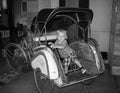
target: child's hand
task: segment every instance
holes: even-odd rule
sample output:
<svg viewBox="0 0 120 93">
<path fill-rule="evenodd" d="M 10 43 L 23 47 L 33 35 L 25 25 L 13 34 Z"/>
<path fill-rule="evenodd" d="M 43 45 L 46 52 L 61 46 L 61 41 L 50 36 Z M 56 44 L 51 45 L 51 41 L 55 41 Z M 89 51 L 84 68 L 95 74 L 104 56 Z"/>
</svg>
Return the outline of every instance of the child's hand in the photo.
<svg viewBox="0 0 120 93">
<path fill-rule="evenodd" d="M 51 42 L 47 43 L 49 44 L 51 48 L 55 48 L 55 45 Z"/>
<path fill-rule="evenodd" d="M 49 46 L 54 49 L 55 47 L 55 45 L 53 44 Z"/>
<path fill-rule="evenodd" d="M 50 45 L 53 45 L 53 43 L 51 42 L 47 43 Z"/>
</svg>

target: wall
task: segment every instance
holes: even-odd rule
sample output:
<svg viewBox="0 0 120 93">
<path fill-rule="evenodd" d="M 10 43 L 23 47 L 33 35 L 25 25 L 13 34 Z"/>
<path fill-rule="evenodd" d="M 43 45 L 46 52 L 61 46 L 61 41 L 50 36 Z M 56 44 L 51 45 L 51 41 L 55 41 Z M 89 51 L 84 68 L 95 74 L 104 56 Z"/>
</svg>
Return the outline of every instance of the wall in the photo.
<svg viewBox="0 0 120 93">
<path fill-rule="evenodd" d="M 109 44 L 109 37 L 111 25 L 112 9 L 112 0 L 90 0 L 90 7 L 89 5 L 90 9 L 92 9 L 94 13 L 94 15 L 93 20 L 91 26 L 92 37 L 96 39 L 98 42 L 100 46 L 100 50 L 103 51 L 108 52 Z"/>
<path fill-rule="evenodd" d="M 59 0 L 51 0 L 51 8 L 54 8 L 59 7 Z"/>
<path fill-rule="evenodd" d="M 39 11 L 44 8 L 51 8 L 49 7 L 54 8 L 59 6 L 59 0 L 14 0 L 14 16 L 15 24 L 23 17 L 27 17 L 28 19 L 29 25 L 34 16 L 36 16 L 38 12 Z M 28 3 L 26 4 L 30 4 L 27 6 L 28 10 L 27 8 L 27 13 L 26 14 L 21 11 L 21 3 L 22 1 L 26 1 Z M 32 5 L 31 6 L 31 7 L 28 6 Z M 32 9 L 30 8 L 33 7 Z M 36 3 L 37 1 L 37 5 Z"/>
<path fill-rule="evenodd" d="M 40 10 L 44 8 L 55 8 L 59 6 L 59 0 L 38 0 L 38 5 L 39 3 L 38 10 Z"/>
<path fill-rule="evenodd" d="M 65 6 L 68 7 L 79 7 L 79 0 L 65 0 Z"/>
<path fill-rule="evenodd" d="M 21 0 L 14 0 L 14 15 L 15 25 L 20 18 L 21 8 Z"/>
<path fill-rule="evenodd" d="M 51 6 L 51 0 L 38 0 L 38 11 L 44 8 L 50 8 Z"/>
<path fill-rule="evenodd" d="M 44 8 L 54 8 L 59 7 L 59 0 L 38 0 L 38 5 L 39 3 L 38 10 L 40 10 Z"/>
</svg>

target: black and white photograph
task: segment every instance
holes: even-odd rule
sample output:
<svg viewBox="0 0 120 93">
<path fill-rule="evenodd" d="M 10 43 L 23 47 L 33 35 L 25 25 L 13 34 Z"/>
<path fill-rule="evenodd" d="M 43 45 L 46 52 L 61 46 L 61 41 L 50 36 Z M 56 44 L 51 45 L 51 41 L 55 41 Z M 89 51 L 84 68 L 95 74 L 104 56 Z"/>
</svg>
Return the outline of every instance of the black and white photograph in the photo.
<svg viewBox="0 0 120 93">
<path fill-rule="evenodd" d="M 0 0 L 0 93 L 120 93 L 120 0 Z"/>
</svg>

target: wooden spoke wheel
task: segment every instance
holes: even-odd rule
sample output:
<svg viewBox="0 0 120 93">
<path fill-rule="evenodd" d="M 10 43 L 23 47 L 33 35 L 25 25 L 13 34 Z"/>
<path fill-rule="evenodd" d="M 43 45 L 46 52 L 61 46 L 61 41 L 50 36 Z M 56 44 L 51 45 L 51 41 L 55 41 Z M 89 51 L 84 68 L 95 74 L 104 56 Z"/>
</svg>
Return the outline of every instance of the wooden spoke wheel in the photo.
<svg viewBox="0 0 120 93">
<path fill-rule="evenodd" d="M 8 63 L 10 67 L 11 68 L 19 72 L 26 70 L 28 66 L 27 57 L 24 50 L 18 45 L 16 44 L 11 43 L 9 44 L 5 47 L 5 56 Z"/>
</svg>

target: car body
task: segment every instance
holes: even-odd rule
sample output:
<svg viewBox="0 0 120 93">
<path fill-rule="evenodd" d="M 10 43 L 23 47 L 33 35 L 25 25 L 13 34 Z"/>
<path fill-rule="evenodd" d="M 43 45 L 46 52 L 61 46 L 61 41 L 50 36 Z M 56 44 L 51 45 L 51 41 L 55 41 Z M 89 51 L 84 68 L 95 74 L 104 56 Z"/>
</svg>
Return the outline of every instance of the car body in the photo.
<svg viewBox="0 0 120 93">
<path fill-rule="evenodd" d="M 33 38 L 35 39 L 32 39 L 36 42 L 40 42 L 41 43 L 39 47 L 35 48 L 37 49 L 37 53 L 35 53 L 32 59 L 31 64 L 32 67 L 34 71 L 35 80 L 37 87 L 40 90 L 38 91 L 42 91 L 41 88 L 44 87 L 38 83 L 40 82 L 44 82 L 44 80 L 46 80 L 59 87 L 63 87 L 71 85 L 76 83 L 83 82 L 96 78 L 97 76 L 105 71 L 104 63 L 101 55 L 99 50 L 99 46 L 96 40 L 92 38 L 89 38 L 90 29 L 90 25 L 92 21 L 93 15 L 93 14 L 92 10 L 88 9 L 74 8 L 65 8 L 61 7 L 63 8 L 57 8 L 53 9 L 47 8 L 49 9 L 43 9 L 39 12 L 34 21 L 31 27 L 32 27 L 32 32 L 40 35 L 37 36 Z M 59 54 L 57 49 L 52 49 L 49 45 L 48 43 L 51 42 L 55 42 L 55 41 L 57 38 L 57 33 L 56 33 L 58 29 L 63 29 L 67 31 L 68 38 L 68 42 L 71 48 L 73 48 L 76 52 L 77 56 L 80 60 L 81 61 L 83 66 L 87 69 L 87 74 L 81 74 L 80 70 L 79 69 L 75 64 L 71 63 L 69 66 L 69 72 L 66 74 L 64 70 L 64 62 L 62 62 L 62 60 Z M 66 81 L 67 78 L 67 83 Z"/>
</svg>

